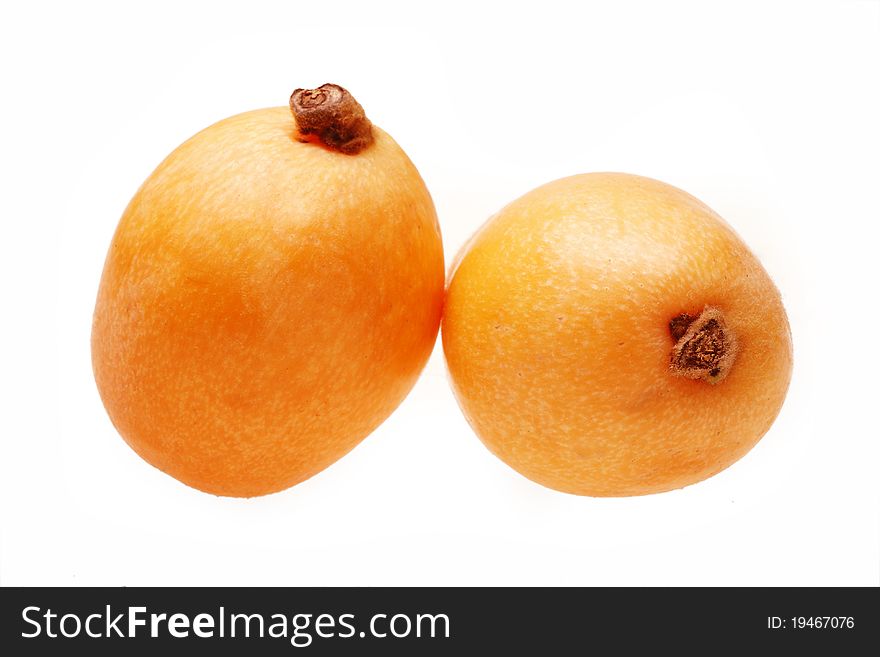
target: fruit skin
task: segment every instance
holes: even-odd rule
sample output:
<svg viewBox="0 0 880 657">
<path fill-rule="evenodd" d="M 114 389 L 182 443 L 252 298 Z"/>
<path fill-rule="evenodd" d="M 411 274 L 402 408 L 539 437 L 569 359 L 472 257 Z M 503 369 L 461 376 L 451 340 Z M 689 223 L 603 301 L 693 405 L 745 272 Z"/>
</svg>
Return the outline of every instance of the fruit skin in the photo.
<svg viewBox="0 0 880 657">
<path fill-rule="evenodd" d="M 461 251 L 450 277 L 442 327 L 442 341 L 453 388 L 466 417 L 487 448 L 522 474 L 545 486 L 574 494 L 597 496 L 643 495 L 676 489 L 712 476 L 745 455 L 766 432 L 782 407 L 792 371 L 792 348 L 789 325 L 778 292 L 759 262 L 727 224 L 703 203 L 680 190 L 652 179 L 617 173 L 577 175 L 549 183 L 516 200 L 490 219 Z M 738 352 L 727 377 L 716 384 L 672 375 L 670 321 L 682 312 L 699 315 L 707 305 L 721 310 L 738 341 Z"/>
<path fill-rule="evenodd" d="M 440 321 L 444 279 L 442 243 L 433 202 L 415 167 L 388 134 L 373 126 L 375 143 L 354 157 L 298 140 L 288 107 L 252 111 L 218 122 L 181 145 L 149 176 L 124 212 L 107 257 L 94 315 L 92 349 L 94 373 L 105 407 L 121 435 L 145 460 L 190 486 L 215 494 L 247 497 L 279 491 L 312 476 L 348 452 L 398 406 L 415 382 L 432 349 Z"/>
</svg>

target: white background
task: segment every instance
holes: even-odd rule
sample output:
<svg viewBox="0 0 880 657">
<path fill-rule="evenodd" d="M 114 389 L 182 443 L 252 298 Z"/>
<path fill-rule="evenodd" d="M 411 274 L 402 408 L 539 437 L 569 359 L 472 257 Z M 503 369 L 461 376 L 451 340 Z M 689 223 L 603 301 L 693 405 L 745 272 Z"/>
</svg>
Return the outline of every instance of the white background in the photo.
<svg viewBox="0 0 880 657">
<path fill-rule="evenodd" d="M 877 585 L 880 580 L 880 517 L 878 513 L 878 240 L 880 163 L 880 6 L 877 2 L 737 2 L 726 3 L 399 3 L 19 3 L 4 8 L 2 20 L 0 272 L 2 283 L 0 584 L 229 585 L 627 584 Z M 280 494 L 252 500 L 221 499 L 191 490 L 141 461 L 117 436 L 102 407 L 90 372 L 90 319 L 103 260 L 118 218 L 137 186 L 169 151 L 200 128 L 243 110 L 286 103 L 291 90 L 328 81 L 349 87 L 374 121 L 392 134 L 418 166 L 435 199 L 449 261 L 468 235 L 501 206 L 543 182 L 579 172 L 613 170 L 649 175 L 685 189 L 711 205 L 741 233 L 781 288 L 795 338 L 795 373 L 787 402 L 775 426 L 748 456 L 715 478 L 681 491 L 636 499 L 590 499 L 564 495 L 528 482 L 490 454 L 467 427 L 448 387 L 439 343 L 420 381 L 399 410 L 351 454 L 309 481 Z"/>
</svg>

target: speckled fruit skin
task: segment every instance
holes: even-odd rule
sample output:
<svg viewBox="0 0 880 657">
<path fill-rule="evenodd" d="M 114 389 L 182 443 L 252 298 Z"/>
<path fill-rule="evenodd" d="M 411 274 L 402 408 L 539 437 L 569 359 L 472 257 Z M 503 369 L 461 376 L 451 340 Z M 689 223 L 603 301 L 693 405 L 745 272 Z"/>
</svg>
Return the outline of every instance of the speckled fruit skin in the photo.
<svg viewBox="0 0 880 657">
<path fill-rule="evenodd" d="M 442 329 L 444 351 L 455 394 L 472 427 L 491 451 L 525 476 L 548 487 L 575 494 L 597 496 L 632 496 L 672 490 L 709 478 L 738 460 L 764 435 L 779 412 L 788 388 L 792 366 L 792 346 L 788 322 L 777 289 L 752 253 L 726 223 L 699 200 L 664 183 L 630 174 L 583 174 L 549 183 L 512 202 L 486 223 L 460 253 L 449 282 Z M 698 315 L 707 305 L 721 309 L 739 342 L 739 352 L 727 378 L 717 384 L 673 376 L 670 370 L 671 337 L 668 321 L 682 312 Z"/>
<path fill-rule="evenodd" d="M 145 460 L 188 485 L 218 495 L 250 497 L 282 490 L 322 470 L 353 448 L 396 408 L 414 384 L 433 347 L 442 311 L 444 269 L 441 239 L 433 202 L 415 167 L 391 137 L 374 126 L 375 143 L 358 155 L 344 155 L 314 143 L 298 143 L 290 109 L 283 107 L 246 112 L 213 125 L 181 145 L 151 174 L 125 210 L 109 250 L 95 308 L 92 341 L 93 370 L 105 407 L 121 435 Z"/>
</svg>

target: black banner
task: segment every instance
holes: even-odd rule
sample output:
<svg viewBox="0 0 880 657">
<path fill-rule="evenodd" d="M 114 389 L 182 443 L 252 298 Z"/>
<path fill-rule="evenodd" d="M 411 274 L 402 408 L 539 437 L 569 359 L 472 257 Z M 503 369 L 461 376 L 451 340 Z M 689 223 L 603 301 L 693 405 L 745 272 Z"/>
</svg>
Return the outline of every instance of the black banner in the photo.
<svg viewBox="0 0 880 657">
<path fill-rule="evenodd" d="M 447 655 L 463 649 L 484 649 L 522 654 L 629 654 L 636 650 L 661 650 L 684 654 L 707 654 L 719 649 L 753 648 L 815 651 L 830 654 L 855 654 L 855 649 L 880 644 L 880 591 L 868 588 L 788 589 L 665 589 L 435 588 L 210 588 L 188 589 L 146 588 L 0 588 L 0 647 L 5 655 L 62 655 L 74 650 L 90 655 L 138 654 L 142 647 L 169 655 L 193 655 L 193 649 L 214 655 L 357 654 L 410 655 Z"/>
</svg>

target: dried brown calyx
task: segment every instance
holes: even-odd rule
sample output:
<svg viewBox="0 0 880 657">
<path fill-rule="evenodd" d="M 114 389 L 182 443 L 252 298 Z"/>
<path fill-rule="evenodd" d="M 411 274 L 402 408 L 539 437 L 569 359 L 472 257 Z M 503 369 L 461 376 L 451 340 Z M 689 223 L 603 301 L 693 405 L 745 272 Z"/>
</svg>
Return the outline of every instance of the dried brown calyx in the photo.
<svg viewBox="0 0 880 657">
<path fill-rule="evenodd" d="M 701 379 L 713 384 L 720 383 L 728 374 L 738 353 L 738 345 L 735 336 L 726 323 L 722 312 L 718 309 L 707 306 L 699 316 L 695 316 L 683 313 L 669 320 L 669 331 L 676 342 L 672 350 L 670 368 L 674 375 L 692 379 Z"/>
<path fill-rule="evenodd" d="M 367 118 L 362 107 L 347 90 L 336 84 L 325 84 L 315 89 L 296 89 L 291 96 L 289 104 L 294 117 L 299 135 L 302 141 L 311 141 L 310 137 L 314 137 L 327 147 L 345 154 L 354 155 L 369 147 L 374 141 L 371 122 Z"/>
</svg>

